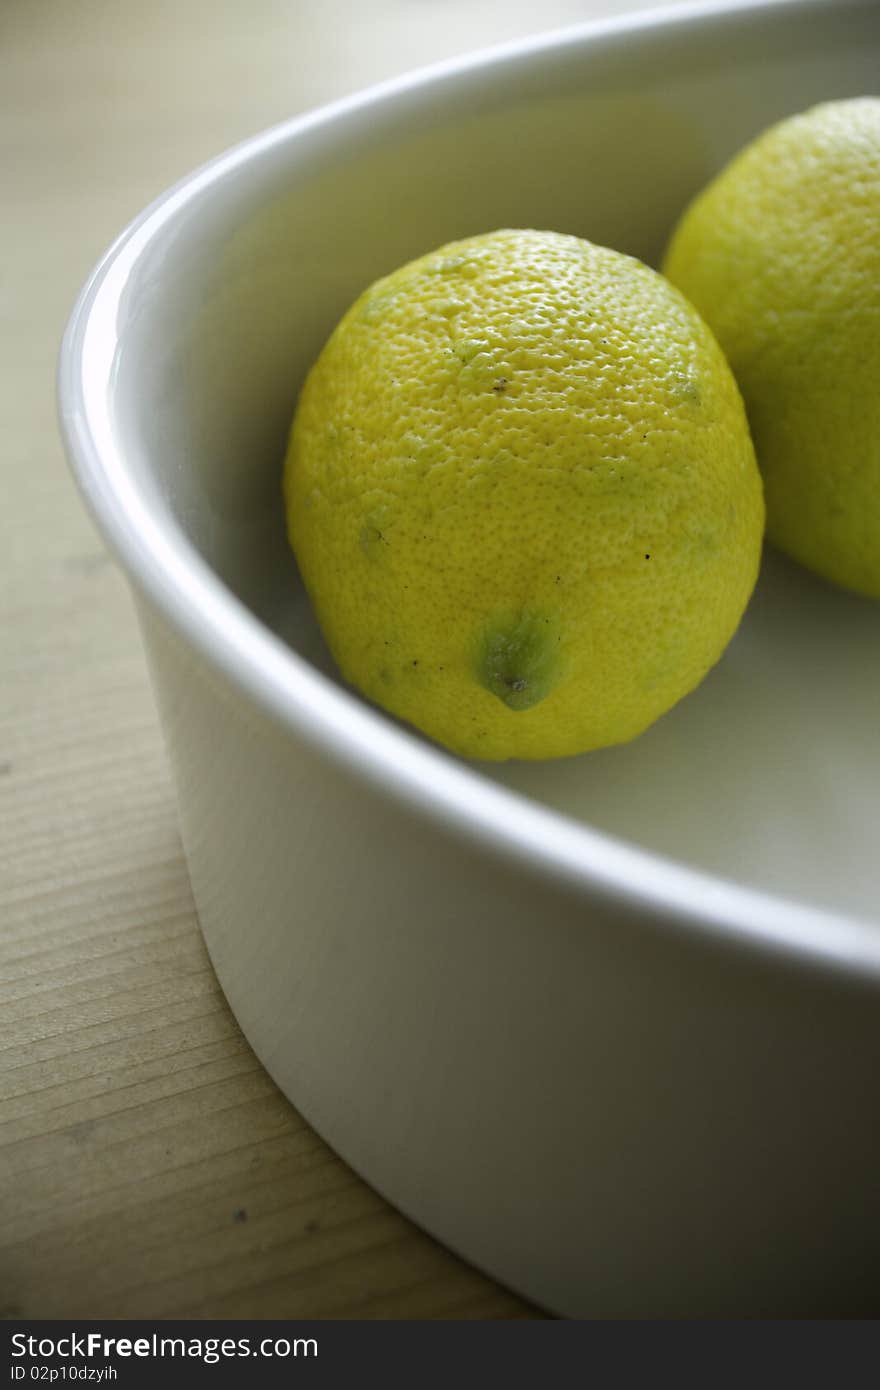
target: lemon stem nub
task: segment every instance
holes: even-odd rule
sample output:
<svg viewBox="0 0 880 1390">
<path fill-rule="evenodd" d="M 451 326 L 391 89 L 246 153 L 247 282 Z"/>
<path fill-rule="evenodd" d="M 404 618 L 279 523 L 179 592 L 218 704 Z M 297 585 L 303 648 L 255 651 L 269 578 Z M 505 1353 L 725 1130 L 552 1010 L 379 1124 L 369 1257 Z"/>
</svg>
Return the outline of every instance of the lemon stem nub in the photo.
<svg viewBox="0 0 880 1390">
<path fill-rule="evenodd" d="M 560 638 L 557 626 L 548 616 L 523 610 L 517 613 L 496 616 L 484 629 L 478 644 L 476 666 L 479 682 L 513 711 L 524 711 L 540 703 L 556 685 L 559 677 L 559 650 Z"/>
</svg>

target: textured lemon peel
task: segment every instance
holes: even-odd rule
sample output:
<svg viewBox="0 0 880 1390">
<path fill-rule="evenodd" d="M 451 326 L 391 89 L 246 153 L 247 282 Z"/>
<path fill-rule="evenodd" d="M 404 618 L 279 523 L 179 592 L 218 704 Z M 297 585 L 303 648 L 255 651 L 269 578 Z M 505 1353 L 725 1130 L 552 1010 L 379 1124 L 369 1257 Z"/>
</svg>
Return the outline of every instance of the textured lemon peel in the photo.
<svg viewBox="0 0 880 1390">
<path fill-rule="evenodd" d="M 789 555 L 830 580 L 869 596 L 880 597 L 880 186 L 880 99 L 865 98 L 824 104 L 774 126 L 736 156 L 685 212 L 667 252 L 663 268 L 709 322 L 727 355 L 743 393 L 766 489 L 768 537 Z"/>
<path fill-rule="evenodd" d="M 462 754 L 491 758 L 560 756 L 631 739 L 691 689 L 719 658 L 738 623 L 757 576 L 763 520 L 761 490 L 739 393 L 714 339 L 688 303 L 657 274 L 629 257 L 554 233 L 504 231 L 443 248 L 387 277 L 362 295 L 331 336 L 301 394 L 284 471 L 290 537 L 325 637 L 344 677 L 374 701 Z M 455 312 L 437 312 L 438 297 Z"/>
</svg>

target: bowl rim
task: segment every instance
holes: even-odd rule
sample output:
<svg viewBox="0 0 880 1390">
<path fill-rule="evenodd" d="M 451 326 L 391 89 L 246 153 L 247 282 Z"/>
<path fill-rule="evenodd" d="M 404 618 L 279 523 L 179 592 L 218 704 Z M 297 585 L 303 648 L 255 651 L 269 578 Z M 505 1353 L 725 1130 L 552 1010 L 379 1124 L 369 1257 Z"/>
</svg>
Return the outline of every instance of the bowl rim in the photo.
<svg viewBox="0 0 880 1390">
<path fill-rule="evenodd" d="M 120 234 L 101 257 L 80 292 L 66 326 L 58 359 L 57 404 L 61 432 L 77 487 L 105 542 L 132 582 L 175 633 L 275 723 L 419 815 L 500 858 L 667 932 L 671 929 L 791 967 L 840 972 L 867 981 L 880 980 L 880 931 L 871 922 L 736 884 L 595 829 L 486 778 L 477 766 L 462 765 L 440 747 L 428 745 L 319 671 L 274 634 L 227 587 L 173 523 L 160 521 L 130 476 L 112 416 L 114 364 L 121 339 L 119 303 L 144 253 L 168 223 L 239 167 L 311 132 L 392 102 L 427 99 L 451 79 L 468 79 L 514 63 L 530 63 L 570 49 L 667 29 L 759 21 L 788 9 L 839 14 L 867 11 L 873 0 L 700 0 L 695 4 L 587 21 L 443 61 L 388 80 L 282 122 L 235 145 L 177 182 L 151 202 Z"/>
</svg>

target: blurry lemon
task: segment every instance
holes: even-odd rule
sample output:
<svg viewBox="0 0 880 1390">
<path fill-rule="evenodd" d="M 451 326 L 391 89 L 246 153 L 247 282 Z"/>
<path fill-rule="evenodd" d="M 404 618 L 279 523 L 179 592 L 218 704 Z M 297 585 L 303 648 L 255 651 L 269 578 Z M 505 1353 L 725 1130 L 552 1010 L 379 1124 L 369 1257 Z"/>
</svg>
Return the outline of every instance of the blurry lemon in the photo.
<svg viewBox="0 0 880 1390">
<path fill-rule="evenodd" d="M 743 151 L 691 205 L 675 233 L 663 269 L 709 322 L 725 351 L 743 393 L 766 491 L 768 535 L 779 547 L 821 575 L 862 593 L 880 597 L 880 100 L 866 98 L 825 104 L 773 127 Z"/>
<path fill-rule="evenodd" d="M 757 575 L 763 523 L 761 487 L 739 392 L 716 342 L 695 312 L 661 276 L 631 258 L 563 234 L 501 231 L 452 244 L 404 267 L 368 289 L 341 320 L 307 379 L 297 409 L 284 472 L 289 535 L 324 635 L 344 677 L 372 700 L 460 754 L 489 759 L 559 757 L 631 739 L 695 686 L 719 657 L 739 622 Z"/>
</svg>

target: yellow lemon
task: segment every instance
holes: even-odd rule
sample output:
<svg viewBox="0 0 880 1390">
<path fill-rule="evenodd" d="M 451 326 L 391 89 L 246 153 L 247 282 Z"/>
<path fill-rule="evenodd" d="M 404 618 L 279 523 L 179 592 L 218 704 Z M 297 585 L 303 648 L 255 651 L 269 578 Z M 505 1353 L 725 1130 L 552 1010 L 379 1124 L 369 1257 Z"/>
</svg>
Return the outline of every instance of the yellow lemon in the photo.
<svg viewBox="0 0 880 1390">
<path fill-rule="evenodd" d="M 377 282 L 360 297 L 336 328 L 304 384 L 291 433 L 284 480 L 290 539 L 327 643 L 344 677 L 370 699 L 460 754 L 486 759 L 553 758 L 631 739 L 699 683 L 734 633 L 757 577 L 764 504 L 744 411 L 734 379 L 712 335 L 689 304 L 657 273 L 631 258 L 561 233 L 504 230 L 448 245 Z"/>
<path fill-rule="evenodd" d="M 663 269 L 710 323 L 731 364 L 743 394 L 766 491 L 768 537 L 785 552 L 828 579 L 868 595 L 880 596 L 880 99 L 865 98 L 824 104 L 772 127 L 736 157 L 687 210 L 672 239 Z"/>
</svg>

